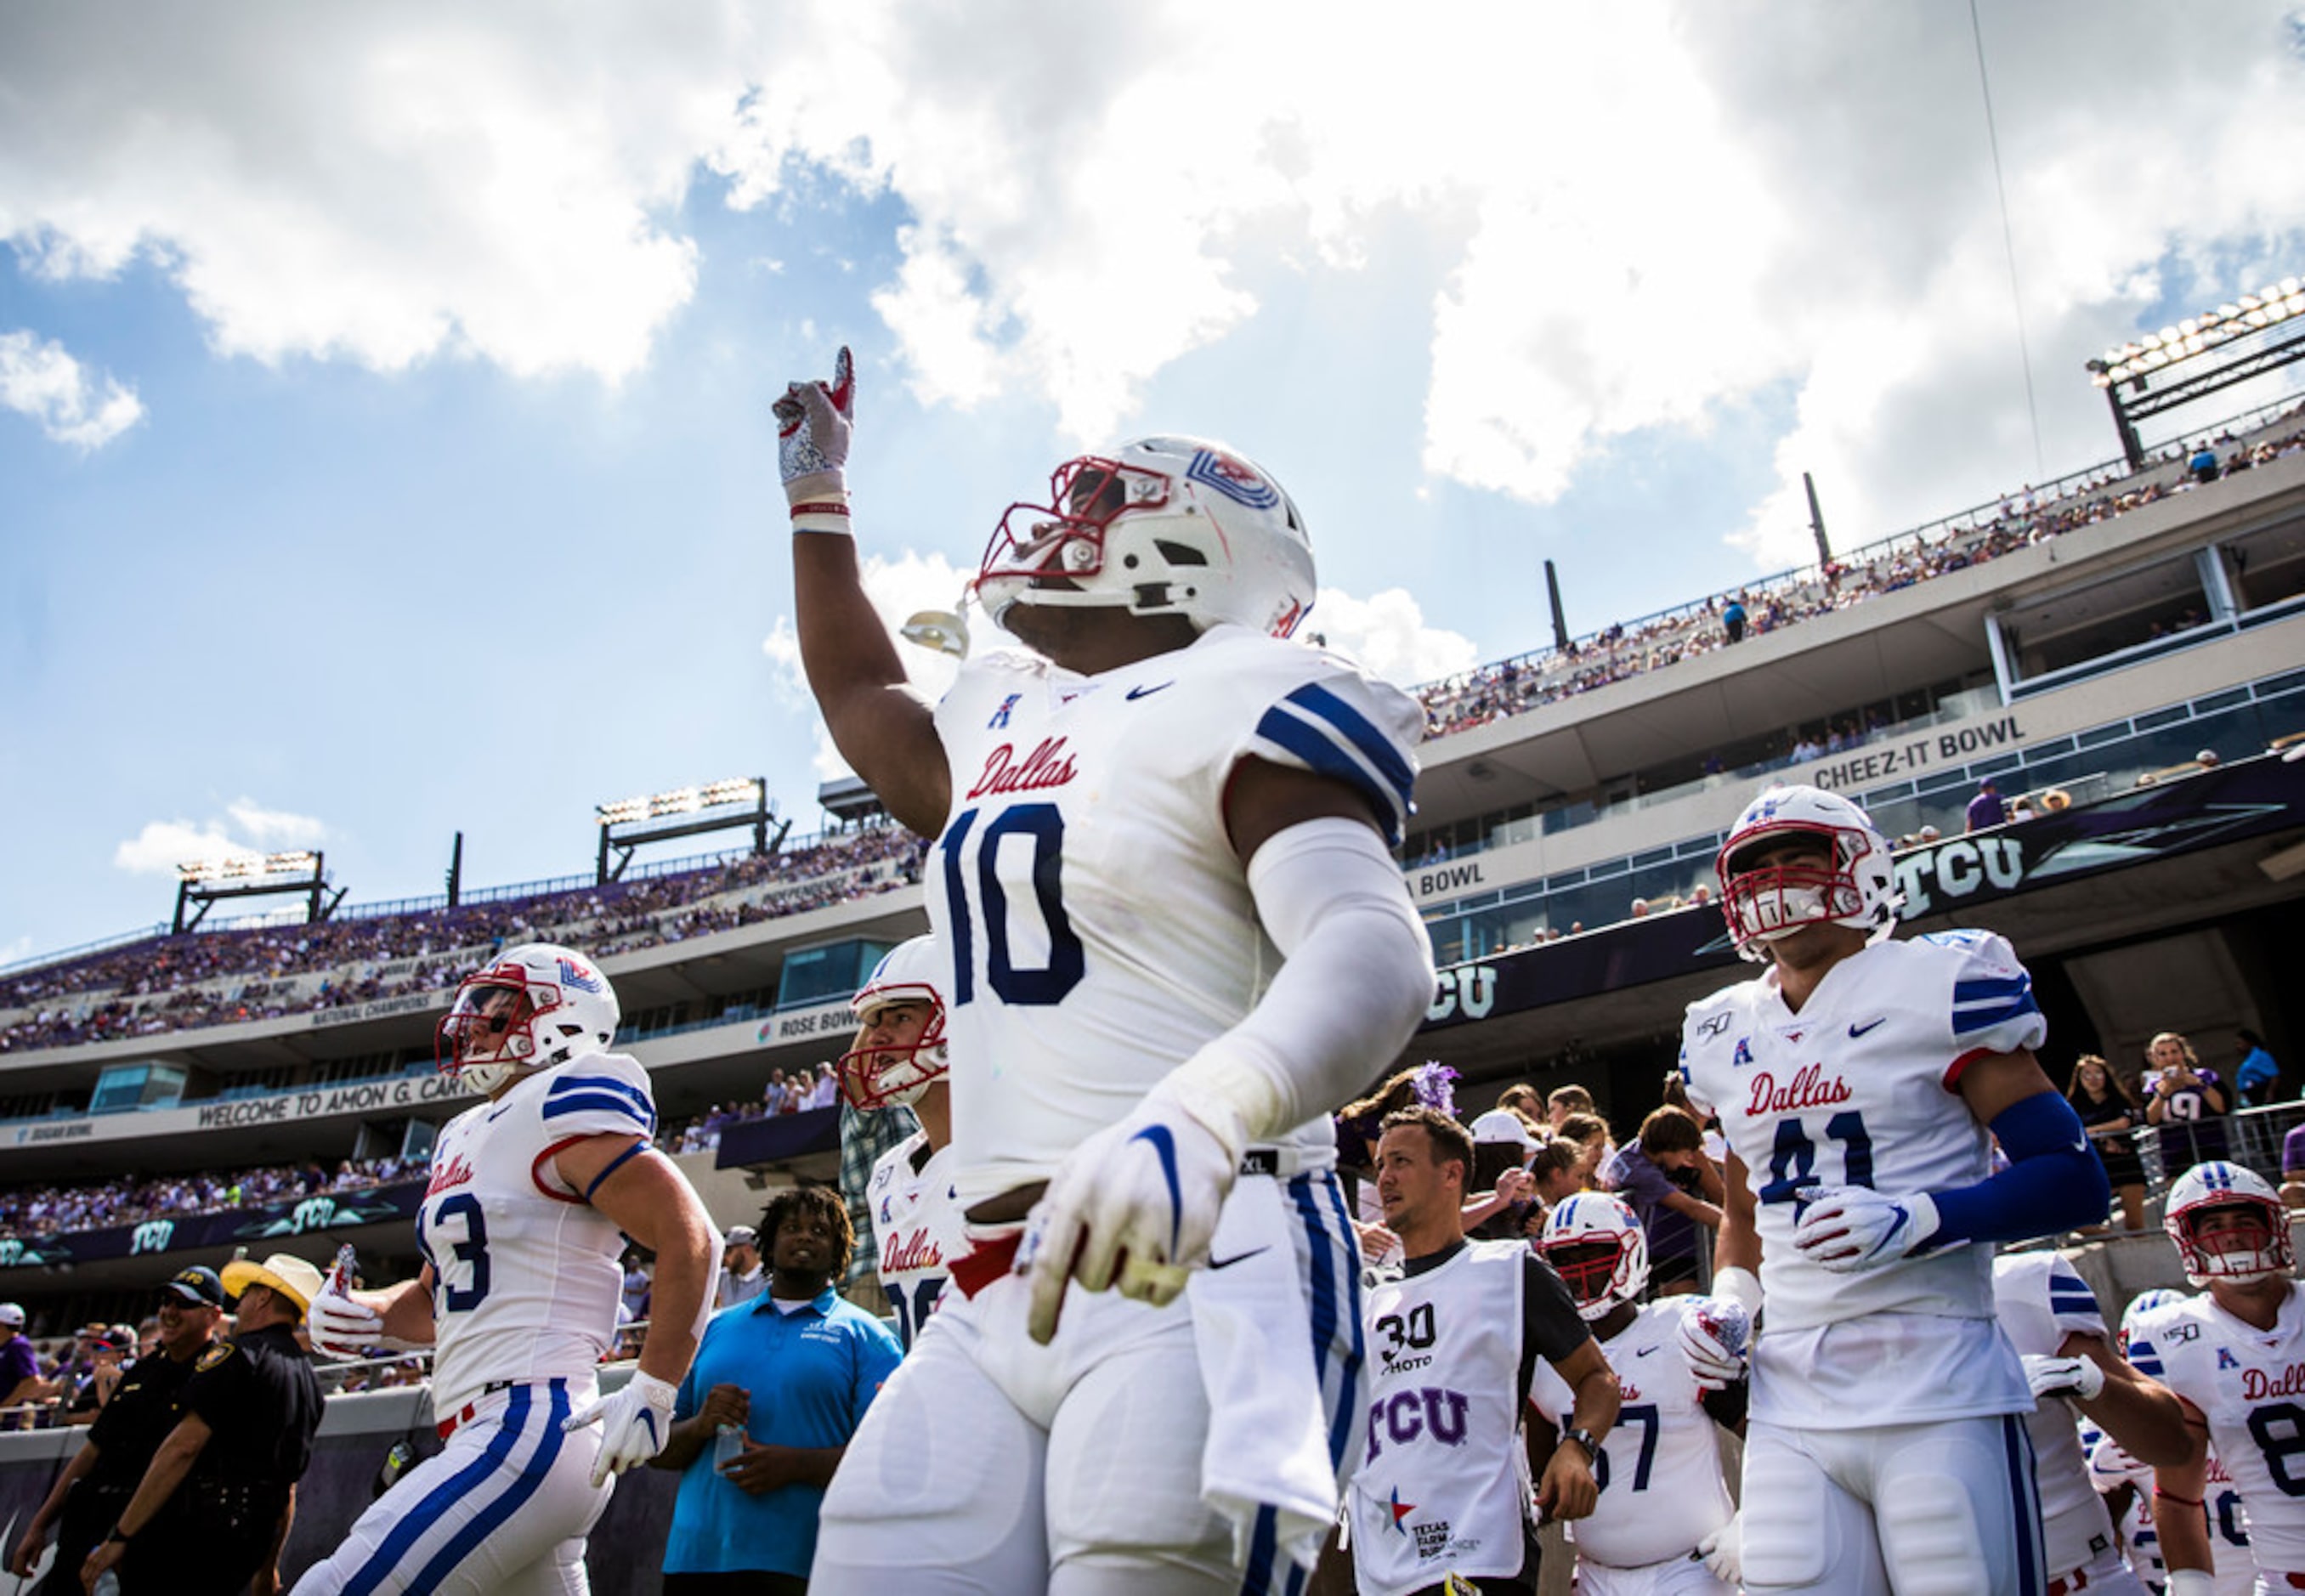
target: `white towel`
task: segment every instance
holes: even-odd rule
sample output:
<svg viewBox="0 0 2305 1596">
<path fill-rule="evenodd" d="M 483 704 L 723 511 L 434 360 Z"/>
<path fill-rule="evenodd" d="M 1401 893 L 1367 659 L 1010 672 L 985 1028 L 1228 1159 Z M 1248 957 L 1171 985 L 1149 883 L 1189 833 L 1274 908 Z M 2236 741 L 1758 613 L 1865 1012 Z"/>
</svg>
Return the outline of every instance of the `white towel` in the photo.
<svg viewBox="0 0 2305 1596">
<path fill-rule="evenodd" d="M 1187 1291 L 1211 1422 L 1203 1459 L 1202 1498 L 1234 1527 L 1236 1562 L 1246 1563 L 1260 1507 L 1275 1508 L 1279 1550 L 1309 1571 L 1340 1507 L 1293 1224 L 1279 1182 L 1271 1176 L 1244 1176 L 1221 1210 L 1211 1256 L 1227 1266 L 1195 1270 Z"/>
</svg>

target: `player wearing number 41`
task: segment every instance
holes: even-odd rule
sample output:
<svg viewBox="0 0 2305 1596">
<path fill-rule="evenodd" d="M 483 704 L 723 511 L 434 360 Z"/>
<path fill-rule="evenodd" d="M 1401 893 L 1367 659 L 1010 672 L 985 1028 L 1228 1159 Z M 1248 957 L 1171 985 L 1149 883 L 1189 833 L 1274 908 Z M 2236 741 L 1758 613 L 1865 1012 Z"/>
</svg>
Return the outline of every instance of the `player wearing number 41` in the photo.
<svg viewBox="0 0 2305 1596">
<path fill-rule="evenodd" d="M 1739 1576 L 1733 1504 L 1720 1457 L 1719 1430 L 1742 1433 L 1748 1392 L 1743 1380 L 1711 1391 L 1701 1387 L 1676 1351 L 1683 1314 L 1703 1310 L 1698 1298 L 1671 1295 L 1642 1307 L 1638 1301 L 1650 1276 L 1646 1235 L 1637 1215 L 1619 1199 L 1605 1193 L 1580 1193 L 1555 1208 L 1537 1246 L 1565 1283 L 1620 1381 L 1619 1421 L 1595 1464 L 1601 1491 L 1591 1515 L 1568 1528 L 1576 1552 L 1578 1596 L 1733 1596 Z M 1537 1367 L 1529 1398 L 1535 1413 L 1553 1417 L 1563 1432 L 1573 1427 L 1572 1394 L 1550 1368 Z"/>
<path fill-rule="evenodd" d="M 868 1204 L 879 1247 L 878 1275 L 906 1349 L 911 1347 L 942 1297 L 951 1261 L 969 1245 L 953 1187 L 945 1004 L 940 991 L 934 938 L 921 936 L 887 954 L 851 1003 L 860 1025 L 855 1046 L 838 1060 L 838 1083 L 850 1106 L 862 1111 L 898 1105 L 911 1107 L 922 1127 L 876 1161 L 868 1184 Z"/>
<path fill-rule="evenodd" d="M 2153 1508 L 2171 1596 L 2207 1596 L 2218 1585 L 2207 1514 L 2207 1447 L 2213 1446 L 2240 1494 L 2260 1593 L 2305 1589 L 2305 1291 L 2295 1279 L 2296 1256 L 2287 1212 L 2268 1184 L 2242 1166 L 2214 1161 L 2195 1166 L 2169 1187 L 2164 1219 L 2190 1281 L 2206 1291 L 2143 1316 L 2132 1328 L 2129 1355 L 2139 1369 L 2165 1381 L 2180 1397 L 2190 1430 L 2186 1457 L 2156 1469 Z"/>
<path fill-rule="evenodd" d="M 433 1409 L 446 1446 L 361 1515 L 341 1547 L 298 1582 L 298 1596 L 369 1592 L 583 1592 L 583 1540 L 608 1501 L 608 1477 L 653 1456 L 669 1432 L 675 1392 L 693 1357 L 719 1272 L 719 1237 L 686 1178 L 651 1144 L 657 1120 L 645 1072 L 632 1057 L 608 1052 L 620 1014 L 608 980 L 586 958 L 564 947 L 534 943 L 508 948 L 462 983 L 438 1031 L 440 1068 L 488 1099 L 455 1117 L 440 1132 L 416 1229 L 425 1264 L 417 1278 L 378 1291 L 348 1291 L 336 1281 L 314 1301 L 310 1320 L 315 1350 L 350 1357 L 378 1346 L 434 1346 Z M 600 1400 L 596 1368 L 616 1339 L 625 1234 L 657 1252 L 652 1323 L 630 1383 Z"/>
<path fill-rule="evenodd" d="M 1898 897 L 1887 843 L 1855 803 L 1809 786 L 1769 789 L 1737 819 L 1717 859 L 1724 913 L 1739 952 L 1768 966 L 1762 975 L 1689 1006 L 1680 1065 L 1692 1099 L 1717 1113 L 1730 1147 L 1714 1290 L 1766 1317 L 1751 1344 L 1751 1411 L 1743 1473 L 1742 1566 L 1748 1591 L 1909 1596 L 2038 1590 L 2046 1579 L 2025 1416 L 2035 1405 L 2025 1372 L 1995 1315 L 1989 1244 L 2104 1222 L 2110 1190 L 2073 1109 L 2046 1080 L 2033 1055 L 2046 1031 L 2026 972 L 2003 938 L 1979 930 L 1890 940 Z M 1744 1366 L 1692 1313 L 1684 1319 L 1683 1347 L 1701 1378 L 1721 1379 Z M 1988 1126 L 2011 1164 L 1992 1174 Z"/>
<path fill-rule="evenodd" d="M 1403 1275 L 1373 1288 L 1366 1310 L 1374 1362 L 1364 1455 L 1352 1483 L 1348 1534 L 1360 1596 L 1436 1596 L 1467 1587 L 1492 1596 L 1531 1596 L 1539 1584 L 1533 1509 L 1556 1520 L 1584 1521 L 1595 1509 L 1604 1446 L 1619 1416 L 1619 1379 L 1556 1271 L 1521 1241 L 1467 1242 L 1461 1214 L 1476 1154 L 1470 1133 L 1442 1110 L 1420 1106 L 1387 1116 L 1377 1149 L 1375 1182 L 1386 1226 L 1401 1240 Z M 1524 1424 L 1534 1411 L 1561 1415 L 1561 1433 L 1532 1490 Z"/>
<path fill-rule="evenodd" d="M 840 752 L 903 825 L 938 840 L 925 872 L 951 1035 L 955 1184 L 974 1231 L 933 1322 L 872 1410 L 827 1498 L 812 1587 L 821 1592 L 1219 1592 L 1285 1585 L 1333 1519 L 1359 1377 L 1357 1261 L 1327 1117 L 1394 1058 L 1431 1001 L 1431 947 L 1388 846 L 1407 819 L 1422 711 L 1338 657 L 1286 641 L 1316 591 L 1311 548 L 1295 505 L 1267 473 L 1227 448 L 1182 437 L 1145 438 L 1059 468 L 1044 501 L 1008 509 L 971 585 L 971 600 L 1033 650 L 970 658 L 938 706 L 918 698 L 860 580 L 845 479 L 857 386 L 846 350 L 829 383 L 795 384 L 775 405 L 792 526 L 798 641 L 811 684 Z M 965 650 L 958 620 L 907 630 Z"/>
</svg>

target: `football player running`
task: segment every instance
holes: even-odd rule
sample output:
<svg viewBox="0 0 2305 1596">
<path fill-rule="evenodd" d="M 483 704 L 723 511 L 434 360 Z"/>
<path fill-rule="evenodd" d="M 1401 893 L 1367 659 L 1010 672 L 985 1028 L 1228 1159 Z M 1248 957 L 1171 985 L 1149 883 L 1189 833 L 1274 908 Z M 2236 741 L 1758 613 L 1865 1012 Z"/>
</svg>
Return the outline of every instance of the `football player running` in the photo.
<svg viewBox="0 0 2305 1596">
<path fill-rule="evenodd" d="M 840 1087 L 851 1106 L 863 1111 L 902 1105 L 912 1108 L 922 1128 L 877 1159 L 867 1184 L 873 1236 L 879 1241 L 878 1277 L 897 1320 L 899 1337 L 908 1352 L 942 1298 L 951 1262 L 968 1244 L 953 1187 L 945 1004 L 937 985 L 935 940 L 923 935 L 900 945 L 887 954 L 851 1003 L 861 1027 L 854 1047 L 838 1061 Z"/>
<path fill-rule="evenodd" d="M 309 1315 L 316 1350 L 352 1357 L 380 1345 L 434 1346 L 433 1407 L 446 1445 L 361 1516 L 340 1548 L 297 1583 L 298 1596 L 371 1592 L 584 1592 L 584 1537 L 607 1504 L 608 1478 L 654 1456 L 669 1432 L 674 1399 L 710 1307 L 721 1245 L 710 1217 L 683 1174 L 651 1143 L 657 1118 L 644 1069 L 631 1057 L 608 1052 L 621 1015 L 610 982 L 587 958 L 565 947 L 535 943 L 510 947 L 461 984 L 437 1031 L 440 1068 L 488 1099 L 454 1118 L 438 1137 L 416 1232 L 425 1263 L 418 1277 L 378 1291 L 324 1290 Z M 657 1252 L 653 1320 L 629 1385 L 600 1400 L 596 1367 L 615 1344 L 625 1235 Z"/>
<path fill-rule="evenodd" d="M 2074 1410 L 2103 1434 L 2145 1457 L 2179 1462 L 2188 1450 L 2183 1417 L 2173 1394 L 2139 1373 L 2112 1348 L 2096 1296 L 2070 1262 L 2055 1252 L 2037 1251 L 2001 1256 L 1994 1263 L 1994 1292 L 2002 1327 L 2021 1358 L 2037 1407 L 2026 1422 L 2032 1446 L 2051 1588 L 2102 1591 L 2113 1596 L 2143 1596 L 2143 1586 L 2123 1561 L 2120 1537 L 2096 1485 Z"/>
<path fill-rule="evenodd" d="M 2193 1167 L 2170 1186 L 2164 1221 L 2189 1280 L 2204 1293 L 2148 1314 L 2135 1325 L 2129 1355 L 2140 1370 L 2163 1380 L 2180 1396 L 2190 1429 L 2186 1457 L 2156 1469 L 2154 1514 L 2171 1596 L 2207 1596 L 2224 1583 L 2209 1537 L 2207 1449 L 2213 1447 L 2239 1493 L 2260 1593 L 2305 1589 L 2305 1315 L 2288 1215 L 2270 1184 L 2244 1167 L 2216 1160 Z"/>
<path fill-rule="evenodd" d="M 1692 1099 L 1718 1114 L 1730 1147 L 1714 1291 L 1767 1318 L 1751 1344 L 1752 1397 L 1743 1479 L 1742 1566 L 1748 1591 L 1911 1596 L 2037 1590 L 2046 1581 L 2025 1415 L 2035 1405 L 2023 1368 L 1994 1315 L 1989 1244 L 2103 1222 L 2110 1190 L 2074 1112 L 2032 1056 L 2046 1030 L 2026 972 L 2002 938 L 1978 930 L 1889 940 L 1898 898 L 1887 842 L 1852 802 L 1810 786 L 1777 786 L 1751 803 L 1734 825 L 1716 862 L 1731 938 L 1765 972 L 1689 1006 L 1681 1061 Z M 1714 1315 L 1685 1316 L 1683 1348 L 1701 1379 L 1722 1380 L 1743 1367 L 1745 1354 L 1708 1333 Z M 1988 1126 L 2011 1164 L 1992 1174 Z"/>
<path fill-rule="evenodd" d="M 798 642 L 811 684 L 840 752 L 902 824 L 936 841 L 925 873 L 955 1053 L 997 1063 L 950 1077 L 957 1188 L 975 1233 L 935 1320 L 867 1417 L 826 1500 L 813 1584 L 822 1592 L 1218 1592 L 1283 1581 L 1312 1556 L 1334 1514 L 1360 1375 L 1358 1268 L 1327 1116 L 1393 1059 L 1431 1001 L 1431 948 L 1388 847 L 1407 817 L 1423 716 L 1413 700 L 1331 655 L 1286 641 L 1316 591 L 1311 548 L 1293 503 L 1263 471 L 1217 444 L 1154 437 L 1059 467 L 1044 504 L 1013 505 L 999 522 L 971 590 L 988 615 L 1033 649 L 970 659 L 940 705 L 917 697 L 859 578 L 845 482 L 855 384 L 846 350 L 831 382 L 795 384 L 777 403 L 780 466 L 793 513 Z"/>
<path fill-rule="evenodd" d="M 1582 1192 L 1554 1209 L 1536 1247 L 1565 1283 L 1620 1380 L 1621 1406 L 1595 1465 L 1601 1490 L 1592 1514 L 1567 1528 L 1576 1553 L 1578 1596 L 1733 1596 L 1739 1578 L 1733 1504 L 1722 1465 L 1716 1426 L 1742 1433 L 1748 1387 L 1743 1380 L 1705 1390 L 1677 1352 L 1681 1318 L 1702 1306 L 1698 1298 L 1676 1295 L 1639 1305 L 1650 1272 L 1646 1236 L 1637 1218 L 1618 1197 Z M 1572 1426 L 1573 1394 L 1550 1366 L 1539 1363 L 1531 1380 L 1530 1405 L 1565 1434 Z"/>
</svg>

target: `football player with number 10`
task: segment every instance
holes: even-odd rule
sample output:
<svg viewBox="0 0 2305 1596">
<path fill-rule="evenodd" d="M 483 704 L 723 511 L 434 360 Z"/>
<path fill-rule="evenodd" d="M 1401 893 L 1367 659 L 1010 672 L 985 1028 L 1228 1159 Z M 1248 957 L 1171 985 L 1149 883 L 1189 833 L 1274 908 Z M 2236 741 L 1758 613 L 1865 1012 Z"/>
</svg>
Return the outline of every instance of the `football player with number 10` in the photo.
<svg viewBox="0 0 2305 1596">
<path fill-rule="evenodd" d="M 999 521 L 971 590 L 986 615 L 1029 648 L 970 658 L 940 704 L 918 697 L 861 581 L 846 481 L 857 383 L 845 349 L 829 382 L 794 383 L 774 406 L 792 526 L 798 641 L 810 683 L 840 752 L 900 823 L 934 841 L 924 870 L 949 1032 L 954 1184 L 973 1230 L 932 1323 L 870 1412 L 826 1498 L 812 1588 L 822 1592 L 1228 1592 L 1283 1587 L 1332 1522 L 1358 1395 L 1358 1265 L 1328 1117 L 1395 1058 L 1432 999 L 1431 947 L 1391 853 L 1408 813 L 1423 714 L 1415 701 L 1333 655 L 1289 641 L 1316 593 L 1311 547 L 1295 505 L 1265 471 L 1216 443 L 1151 437 L 1059 467 L 1042 501 L 1014 504 Z"/>
</svg>

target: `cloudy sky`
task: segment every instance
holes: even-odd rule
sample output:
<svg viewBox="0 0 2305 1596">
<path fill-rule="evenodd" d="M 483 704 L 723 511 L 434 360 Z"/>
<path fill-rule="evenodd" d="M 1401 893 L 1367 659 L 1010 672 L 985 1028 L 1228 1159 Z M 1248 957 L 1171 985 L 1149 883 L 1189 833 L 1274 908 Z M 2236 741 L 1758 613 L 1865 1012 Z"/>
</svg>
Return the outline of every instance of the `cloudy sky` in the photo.
<svg viewBox="0 0 2305 1596">
<path fill-rule="evenodd" d="M 1812 471 L 1843 548 L 2109 457 L 2115 442 L 2081 363 L 2117 342 L 2305 267 L 2305 5 L 2026 0 L 1441 7 L 1227 1 L 578 4 L 91 4 L 0 9 L 0 794 L 13 846 L 0 893 L 0 963 L 164 919 L 178 860 L 317 845 L 355 903 L 436 892 L 457 830 L 475 887 L 589 870 L 596 802 L 727 777 L 762 774 L 804 833 L 828 761 L 790 650 L 790 590 L 766 400 L 851 342 L 863 385 L 854 485 L 879 592 L 897 611 L 951 599 L 1004 505 L 1083 446 L 1156 429 L 1225 437 L 1281 477 L 1313 526 L 1325 590 L 1314 624 L 1404 683 L 1544 643 L 1542 561 L 1557 562 L 1577 631 L 1682 601 L 1805 557 L 1799 473 Z"/>
</svg>

